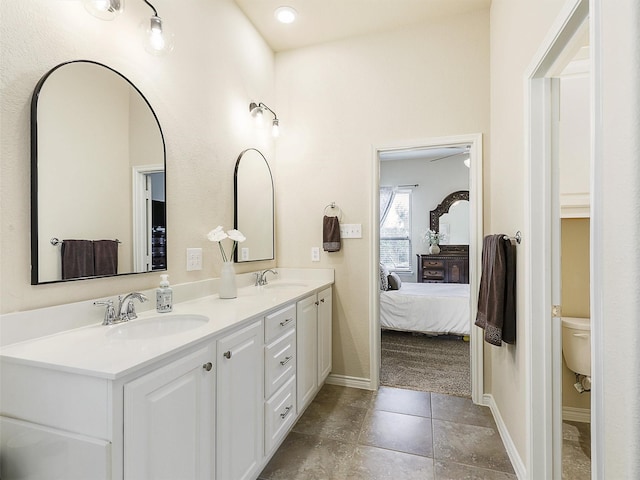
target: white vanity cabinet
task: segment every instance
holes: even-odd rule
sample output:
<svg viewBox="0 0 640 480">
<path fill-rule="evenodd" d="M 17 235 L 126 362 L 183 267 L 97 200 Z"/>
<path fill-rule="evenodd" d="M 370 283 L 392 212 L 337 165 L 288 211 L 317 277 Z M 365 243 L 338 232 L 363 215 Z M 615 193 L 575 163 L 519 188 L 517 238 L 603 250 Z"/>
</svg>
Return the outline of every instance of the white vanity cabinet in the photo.
<svg viewBox="0 0 640 480">
<path fill-rule="evenodd" d="M 215 374 L 213 363 L 215 358 L 214 344 L 203 347 L 181 358 L 125 384 L 124 389 L 124 479 L 146 480 L 169 479 L 209 480 L 212 476 L 214 429 L 213 423 Z"/>
<path fill-rule="evenodd" d="M 258 476 L 263 459 L 263 395 L 264 361 L 263 353 L 264 339 L 263 322 L 261 318 L 219 339 L 217 343 L 217 375 L 216 478 L 220 480 L 233 480 L 252 479 Z"/>
<path fill-rule="evenodd" d="M 331 370 L 332 346 L 332 301 L 331 286 L 321 291 L 297 302 L 297 335 L 298 351 L 297 374 L 298 378 L 297 385 L 297 401 L 298 411 L 302 412 L 315 396 Z"/>
<path fill-rule="evenodd" d="M 265 456 L 269 457 L 275 450 L 293 425 L 297 416 L 296 391 L 296 374 L 297 352 L 296 329 L 296 305 L 292 304 L 265 317 L 265 373 L 264 377 L 265 385 L 265 405 L 264 409 L 265 421 Z"/>
</svg>

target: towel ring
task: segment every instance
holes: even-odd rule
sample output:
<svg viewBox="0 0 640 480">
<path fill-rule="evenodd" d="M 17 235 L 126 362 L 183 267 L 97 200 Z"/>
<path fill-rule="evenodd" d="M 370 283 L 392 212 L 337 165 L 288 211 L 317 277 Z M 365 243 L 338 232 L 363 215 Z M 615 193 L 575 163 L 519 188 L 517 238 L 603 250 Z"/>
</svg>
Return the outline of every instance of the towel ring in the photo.
<svg viewBox="0 0 640 480">
<path fill-rule="evenodd" d="M 326 206 L 325 205 L 324 212 L 325 217 L 327 214 L 327 209 L 336 210 L 337 208 L 337 214 L 333 216 L 337 216 L 340 221 L 342 218 L 342 212 L 340 208 L 334 203 L 336 202 L 331 202 L 331 203 Z"/>
</svg>

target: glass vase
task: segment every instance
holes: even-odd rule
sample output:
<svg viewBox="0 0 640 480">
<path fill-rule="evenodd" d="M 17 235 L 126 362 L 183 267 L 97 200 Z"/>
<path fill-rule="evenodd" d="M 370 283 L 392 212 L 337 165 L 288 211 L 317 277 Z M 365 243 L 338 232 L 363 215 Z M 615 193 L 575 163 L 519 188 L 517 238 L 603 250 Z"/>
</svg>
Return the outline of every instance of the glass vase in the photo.
<svg viewBox="0 0 640 480">
<path fill-rule="evenodd" d="M 224 262 L 221 271 L 220 275 L 219 292 L 219 297 L 222 299 L 229 299 L 236 298 L 237 296 L 236 276 L 233 262 Z"/>
</svg>

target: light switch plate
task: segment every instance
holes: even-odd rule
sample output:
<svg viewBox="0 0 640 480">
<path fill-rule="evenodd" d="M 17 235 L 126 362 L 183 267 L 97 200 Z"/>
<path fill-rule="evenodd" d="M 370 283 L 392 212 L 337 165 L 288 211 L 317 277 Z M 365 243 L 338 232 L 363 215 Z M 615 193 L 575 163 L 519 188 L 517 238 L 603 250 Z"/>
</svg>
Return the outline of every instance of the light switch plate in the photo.
<svg viewBox="0 0 640 480">
<path fill-rule="evenodd" d="M 340 232 L 341 238 L 362 238 L 362 224 L 340 224 Z"/>
<path fill-rule="evenodd" d="M 240 252 L 241 254 L 241 260 L 244 261 L 248 261 L 249 259 L 249 248 L 247 247 L 242 247 Z"/>
<path fill-rule="evenodd" d="M 187 248 L 187 258 L 186 269 L 187 271 L 202 270 L 202 248 Z"/>
<path fill-rule="evenodd" d="M 311 260 L 314 262 L 319 262 L 320 260 L 320 251 L 319 247 L 312 247 L 311 250 Z"/>
</svg>

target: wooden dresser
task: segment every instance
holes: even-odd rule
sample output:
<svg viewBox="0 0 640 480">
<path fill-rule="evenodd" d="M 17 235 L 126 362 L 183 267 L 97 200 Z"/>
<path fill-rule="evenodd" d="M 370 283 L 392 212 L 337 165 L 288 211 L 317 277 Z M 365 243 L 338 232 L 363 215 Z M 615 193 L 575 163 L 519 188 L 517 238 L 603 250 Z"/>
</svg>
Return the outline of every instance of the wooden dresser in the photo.
<svg viewBox="0 0 640 480">
<path fill-rule="evenodd" d="M 438 254 L 417 254 L 418 265 L 417 282 L 422 283 L 469 283 L 469 258 L 468 251 L 457 251 L 447 252 L 443 251 Z"/>
</svg>

